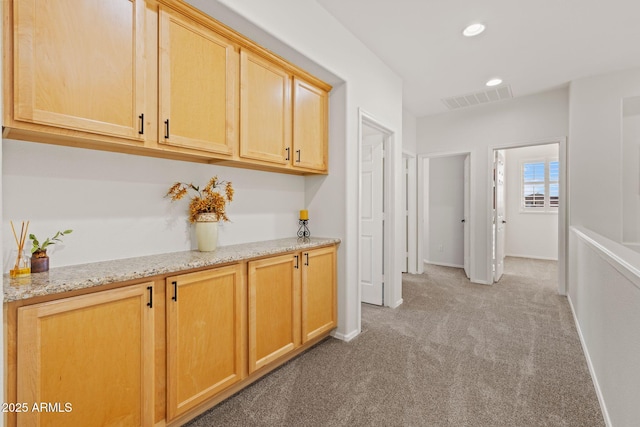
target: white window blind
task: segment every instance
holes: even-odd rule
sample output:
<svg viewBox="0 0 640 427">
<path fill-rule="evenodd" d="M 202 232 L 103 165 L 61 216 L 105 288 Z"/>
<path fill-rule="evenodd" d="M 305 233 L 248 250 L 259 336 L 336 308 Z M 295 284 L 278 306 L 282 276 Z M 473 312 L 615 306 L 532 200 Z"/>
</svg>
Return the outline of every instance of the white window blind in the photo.
<svg viewBox="0 0 640 427">
<path fill-rule="evenodd" d="M 549 189 L 549 203 L 550 207 L 555 208 L 559 207 L 559 163 L 556 159 L 556 161 L 551 161 L 548 163 L 549 167 L 549 177 L 548 181 Z"/>
<path fill-rule="evenodd" d="M 550 160 L 546 159 L 537 161 L 527 161 L 522 163 L 522 199 L 521 197 L 522 208 L 527 211 L 556 211 L 559 204 L 559 162 L 554 159 Z"/>
</svg>

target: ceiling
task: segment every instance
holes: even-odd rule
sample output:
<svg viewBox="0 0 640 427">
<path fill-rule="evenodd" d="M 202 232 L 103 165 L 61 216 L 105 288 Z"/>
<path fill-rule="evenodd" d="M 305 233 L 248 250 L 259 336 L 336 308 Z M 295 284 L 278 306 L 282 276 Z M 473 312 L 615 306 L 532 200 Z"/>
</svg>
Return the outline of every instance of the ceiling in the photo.
<svg viewBox="0 0 640 427">
<path fill-rule="evenodd" d="M 513 98 L 565 86 L 573 79 L 640 66 L 640 0 L 483 0 L 316 0 L 323 6 L 403 79 L 403 103 L 406 108 L 418 117 L 448 111 L 442 99 L 486 90 L 485 82 L 498 75 L 510 87 Z M 485 32 L 474 38 L 463 37 L 461 33 L 466 26 L 481 21 L 487 27 Z"/>
</svg>

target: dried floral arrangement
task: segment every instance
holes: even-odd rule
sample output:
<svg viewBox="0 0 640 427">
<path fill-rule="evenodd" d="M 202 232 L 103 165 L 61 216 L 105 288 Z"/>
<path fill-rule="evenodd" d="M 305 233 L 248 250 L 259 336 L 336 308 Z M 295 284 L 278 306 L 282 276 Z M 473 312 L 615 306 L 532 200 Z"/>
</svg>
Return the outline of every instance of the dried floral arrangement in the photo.
<svg viewBox="0 0 640 427">
<path fill-rule="evenodd" d="M 226 212 L 226 204 L 233 200 L 234 190 L 231 182 L 223 181 L 219 181 L 217 176 L 214 176 L 202 190 L 197 186 L 191 183 L 176 182 L 167 192 L 166 197 L 170 197 L 172 201 L 176 201 L 185 197 L 190 191 L 195 193 L 192 197 L 189 206 L 189 222 L 196 222 L 200 214 L 207 213 L 213 214 L 218 221 L 229 221 Z"/>
</svg>

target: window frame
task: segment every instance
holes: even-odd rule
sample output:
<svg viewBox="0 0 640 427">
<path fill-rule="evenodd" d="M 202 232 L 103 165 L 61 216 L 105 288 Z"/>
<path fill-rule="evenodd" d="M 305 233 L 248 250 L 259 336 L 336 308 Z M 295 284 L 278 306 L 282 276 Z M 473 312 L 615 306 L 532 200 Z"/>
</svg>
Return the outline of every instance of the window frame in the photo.
<svg viewBox="0 0 640 427">
<path fill-rule="evenodd" d="M 557 214 L 560 202 L 558 194 L 558 203 L 555 207 L 551 205 L 551 200 L 550 189 L 551 185 L 558 185 L 558 190 L 560 182 L 559 159 L 556 157 L 546 157 L 542 158 L 532 158 L 520 161 L 520 199 L 519 204 L 521 213 L 548 213 Z M 525 183 L 541 184 L 544 184 L 544 202 L 542 206 L 525 206 Z M 524 170 L 526 164 L 538 164 L 541 163 L 544 165 L 544 181 L 525 181 Z M 552 181 L 550 178 L 550 165 L 554 162 L 558 163 L 558 179 Z"/>
</svg>

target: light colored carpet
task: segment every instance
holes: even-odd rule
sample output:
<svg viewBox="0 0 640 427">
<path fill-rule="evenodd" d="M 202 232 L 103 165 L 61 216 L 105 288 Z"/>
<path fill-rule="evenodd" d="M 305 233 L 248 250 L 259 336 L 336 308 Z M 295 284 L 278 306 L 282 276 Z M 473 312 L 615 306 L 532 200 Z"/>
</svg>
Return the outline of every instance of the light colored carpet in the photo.
<svg viewBox="0 0 640 427">
<path fill-rule="evenodd" d="M 505 274 L 498 284 L 491 286 L 471 284 L 460 269 L 430 266 L 423 275 L 404 275 L 403 306 L 393 309 L 363 305 L 363 333 L 349 343 L 328 339 L 188 424 L 195 426 L 569 426 L 592 427 L 604 425 L 596 396 L 566 298 L 556 295 L 556 262 L 508 258 L 505 265 Z"/>
</svg>

